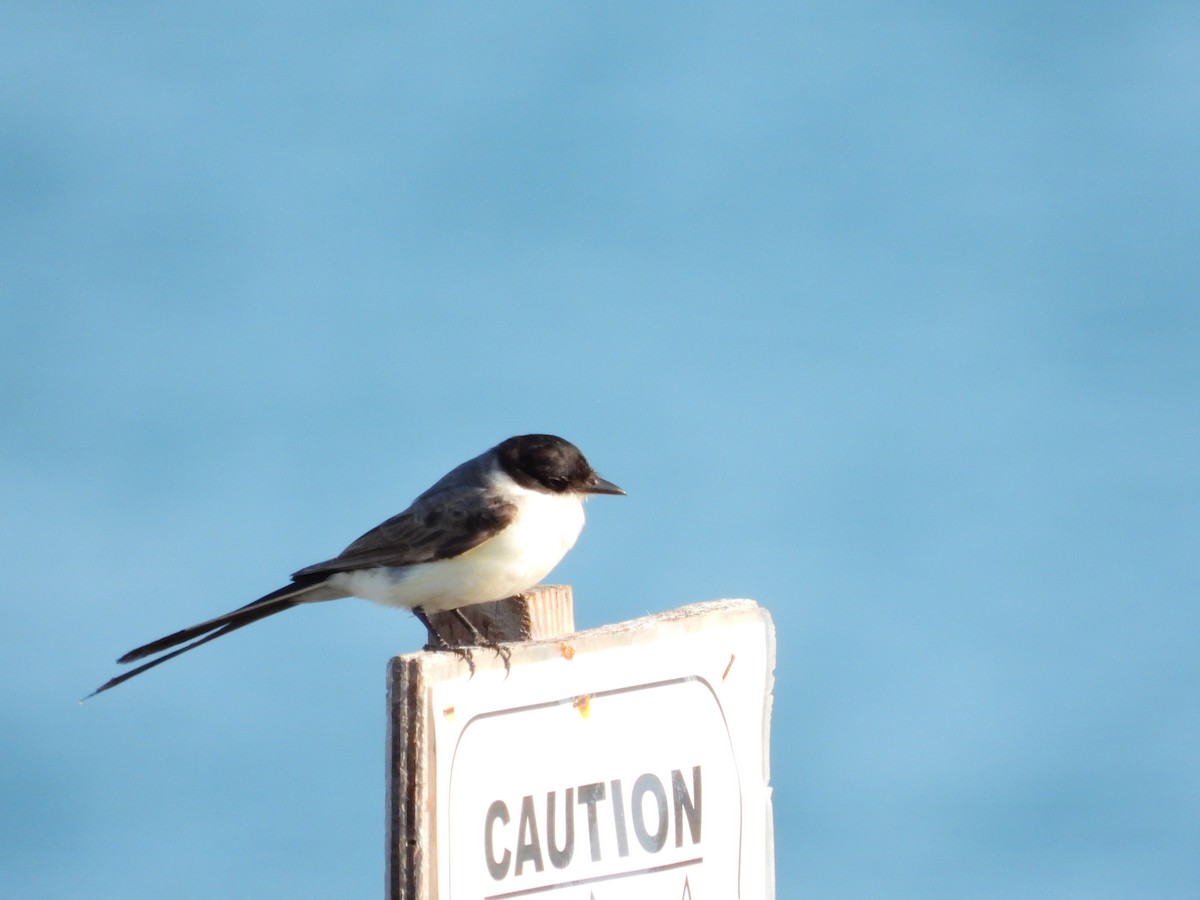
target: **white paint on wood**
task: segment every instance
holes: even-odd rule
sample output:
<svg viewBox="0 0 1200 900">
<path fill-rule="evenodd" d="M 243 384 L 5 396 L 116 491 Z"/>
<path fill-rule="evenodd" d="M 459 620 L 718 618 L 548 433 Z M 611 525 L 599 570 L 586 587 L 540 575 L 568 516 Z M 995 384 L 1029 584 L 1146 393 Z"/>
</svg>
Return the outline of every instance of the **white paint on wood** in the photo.
<svg viewBox="0 0 1200 900">
<path fill-rule="evenodd" d="M 477 651 L 474 678 L 464 663 L 445 653 L 414 654 L 393 660 L 390 692 L 393 721 L 389 813 L 389 896 L 394 898 L 551 897 L 562 900 L 619 894 L 622 900 L 650 897 L 768 898 L 773 896 L 772 830 L 768 763 L 770 703 L 774 662 L 774 636 L 769 614 L 751 601 L 717 601 L 555 639 L 512 644 L 511 672 L 488 651 Z"/>
</svg>

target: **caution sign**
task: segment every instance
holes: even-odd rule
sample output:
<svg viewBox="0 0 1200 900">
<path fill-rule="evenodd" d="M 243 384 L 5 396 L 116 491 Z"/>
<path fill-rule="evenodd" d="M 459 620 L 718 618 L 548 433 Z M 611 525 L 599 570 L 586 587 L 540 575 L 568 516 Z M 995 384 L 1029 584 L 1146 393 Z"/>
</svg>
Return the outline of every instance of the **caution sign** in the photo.
<svg viewBox="0 0 1200 900">
<path fill-rule="evenodd" d="M 431 685 L 435 840 L 437 898 L 581 900 L 691 898 L 695 900 L 757 899 L 774 896 L 767 747 L 774 646 L 770 616 L 751 601 L 720 601 L 548 642 L 516 646 L 507 676 L 502 666 L 480 666 L 474 677 L 456 677 Z"/>
</svg>

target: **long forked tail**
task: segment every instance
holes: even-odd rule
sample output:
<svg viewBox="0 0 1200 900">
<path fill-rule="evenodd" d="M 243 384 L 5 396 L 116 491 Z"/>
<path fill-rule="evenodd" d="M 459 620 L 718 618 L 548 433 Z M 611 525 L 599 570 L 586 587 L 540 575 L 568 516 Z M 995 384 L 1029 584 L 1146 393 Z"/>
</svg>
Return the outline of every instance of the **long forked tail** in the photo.
<svg viewBox="0 0 1200 900">
<path fill-rule="evenodd" d="M 266 595 L 232 612 L 181 630 L 134 649 L 118 659 L 118 663 L 126 664 L 174 647 L 172 651 L 111 679 L 83 699 L 88 699 L 114 687 L 185 652 L 252 623 L 305 602 L 333 599 L 344 595 L 325 588 L 318 583 L 306 585 L 293 584 Z"/>
</svg>

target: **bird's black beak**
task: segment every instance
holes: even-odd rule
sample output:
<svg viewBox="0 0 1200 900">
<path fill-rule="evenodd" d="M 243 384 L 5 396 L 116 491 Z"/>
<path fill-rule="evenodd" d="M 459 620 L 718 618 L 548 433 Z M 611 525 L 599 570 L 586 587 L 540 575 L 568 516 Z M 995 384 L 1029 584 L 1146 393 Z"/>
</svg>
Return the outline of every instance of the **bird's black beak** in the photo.
<svg viewBox="0 0 1200 900">
<path fill-rule="evenodd" d="M 602 478 L 597 475 L 593 475 L 585 488 L 585 493 L 592 494 L 625 495 L 625 491 L 616 485 Z"/>
</svg>

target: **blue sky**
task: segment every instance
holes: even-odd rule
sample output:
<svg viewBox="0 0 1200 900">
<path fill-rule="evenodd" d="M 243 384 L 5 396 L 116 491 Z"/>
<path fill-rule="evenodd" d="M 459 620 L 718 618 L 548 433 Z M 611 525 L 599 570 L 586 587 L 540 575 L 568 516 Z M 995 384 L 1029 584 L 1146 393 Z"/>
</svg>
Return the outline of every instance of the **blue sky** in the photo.
<svg viewBox="0 0 1200 900">
<path fill-rule="evenodd" d="M 74 701 L 117 671 L 111 660 L 131 646 L 247 602 L 399 509 L 449 467 L 512 434 L 545 430 L 571 438 L 629 498 L 592 503 L 582 541 L 551 578 L 573 584 L 580 628 L 722 596 L 751 596 L 773 612 L 779 641 L 773 753 L 779 897 L 1179 897 L 1200 891 L 1200 705 L 1200 552 L 1200 14 L 1193 4 L 603 4 L 49 3 L 0 6 L 0 535 L 7 549 L 0 782 L 0 869 L 11 897 L 376 897 L 382 885 L 384 674 L 388 656 L 417 648 L 423 636 L 412 617 L 354 601 L 297 610 L 215 643 L 81 707 Z"/>
</svg>

